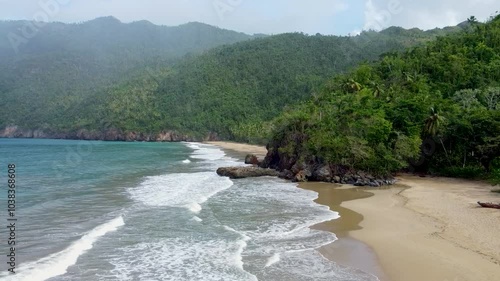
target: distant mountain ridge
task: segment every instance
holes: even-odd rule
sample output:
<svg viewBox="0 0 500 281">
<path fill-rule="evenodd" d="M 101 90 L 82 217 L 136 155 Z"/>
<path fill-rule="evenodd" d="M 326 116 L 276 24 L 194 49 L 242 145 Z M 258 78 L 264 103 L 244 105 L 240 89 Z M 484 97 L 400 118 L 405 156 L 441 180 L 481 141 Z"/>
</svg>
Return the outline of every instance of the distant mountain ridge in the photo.
<svg viewBox="0 0 500 281">
<path fill-rule="evenodd" d="M 29 39 L 24 37 L 23 28 L 32 23 L 28 21 L 0 21 L 0 33 L 7 36 L 0 36 L 0 107 L 0 126 L 15 123 L 23 127 L 40 126 L 40 124 L 54 125 L 44 120 L 54 120 L 53 116 L 66 108 L 70 104 L 75 104 L 111 86 L 121 83 L 136 76 L 136 72 L 147 67 L 155 68 L 159 65 L 164 68 L 169 67 L 185 55 L 194 55 L 218 46 L 252 39 L 253 36 L 200 23 L 190 23 L 174 27 L 158 26 L 145 22 L 123 23 L 112 17 L 104 17 L 77 24 L 47 23 Z M 17 43 L 17 54 L 11 42 L 15 38 Z M 14 113 L 7 108 L 17 108 Z"/>
<path fill-rule="evenodd" d="M 177 26 L 159 26 L 146 21 L 141 21 L 129 23 L 124 23 L 113 17 L 102 17 L 93 20 L 74 24 L 56 23 L 47 23 L 37 30 L 31 39 L 23 28 L 32 22 L 26 21 L 0 21 L 0 33 L 8 35 L 0 37 L 0 54 L 15 54 L 9 35 L 21 37 L 27 41 L 17 48 L 20 55 L 31 53 L 38 54 L 45 51 L 81 49 L 94 50 L 100 47 L 104 49 L 112 47 L 119 43 L 128 44 L 132 47 L 142 47 L 147 49 L 151 48 L 164 51 L 171 55 L 180 56 L 190 52 L 198 52 L 224 44 L 229 44 L 243 40 L 252 39 L 251 35 L 223 29 L 213 26 L 197 22 L 193 22 Z M 99 41 L 100 44 L 92 45 Z"/>
<path fill-rule="evenodd" d="M 44 136 L 104 136 L 109 129 L 122 140 L 130 133 L 141 141 L 141 135 L 153 136 L 166 131 L 180 131 L 184 135 L 217 135 L 226 139 L 248 140 L 249 135 L 257 135 L 260 124 L 278 115 L 284 107 L 301 102 L 309 97 L 323 81 L 364 61 L 374 60 L 384 53 L 395 52 L 432 40 L 437 36 L 459 29 L 425 31 L 404 29 L 395 27 L 379 32 L 370 31 L 354 37 L 340 36 L 307 35 L 296 33 L 267 36 L 261 34 L 253 36 L 194 22 L 175 27 L 157 26 L 146 21 L 123 23 L 111 16 L 76 24 L 50 23 L 13 56 L 7 38 L 0 38 L 0 128 L 18 126 L 19 130 L 45 130 Z M 20 21 L 0 22 L 0 33 L 14 32 L 26 22 Z M 81 129 L 89 133 L 77 134 Z"/>
</svg>

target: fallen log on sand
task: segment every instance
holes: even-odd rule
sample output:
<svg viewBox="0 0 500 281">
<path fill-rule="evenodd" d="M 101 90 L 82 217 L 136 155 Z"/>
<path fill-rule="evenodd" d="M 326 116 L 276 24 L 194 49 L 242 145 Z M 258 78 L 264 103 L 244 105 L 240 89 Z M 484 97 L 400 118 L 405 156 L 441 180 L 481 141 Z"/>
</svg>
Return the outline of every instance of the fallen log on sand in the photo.
<svg viewBox="0 0 500 281">
<path fill-rule="evenodd" d="M 487 203 L 479 202 L 477 203 L 482 207 L 487 208 L 491 208 L 500 209 L 500 204 L 491 203 Z"/>
</svg>

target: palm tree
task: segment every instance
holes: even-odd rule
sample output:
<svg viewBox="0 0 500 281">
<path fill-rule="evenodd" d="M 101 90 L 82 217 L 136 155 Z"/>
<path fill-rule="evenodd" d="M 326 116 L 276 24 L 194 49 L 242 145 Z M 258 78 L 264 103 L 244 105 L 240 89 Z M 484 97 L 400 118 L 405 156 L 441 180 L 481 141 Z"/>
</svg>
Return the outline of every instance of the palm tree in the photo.
<svg viewBox="0 0 500 281">
<path fill-rule="evenodd" d="M 434 108 L 431 108 L 431 114 L 426 120 L 425 127 L 424 129 L 426 134 L 427 134 L 433 137 L 437 136 L 441 127 L 445 120 L 445 118 L 438 113 Z M 445 147 L 441 137 L 438 137 L 443 148 L 445 152 L 446 157 L 451 167 L 451 161 L 450 161 L 448 153 Z"/>
<path fill-rule="evenodd" d="M 431 115 L 426 119 L 425 128 L 425 133 L 426 133 L 432 136 L 436 136 L 441 126 L 444 121 L 444 117 L 440 116 L 438 112 L 433 108 L 431 108 Z"/>
<path fill-rule="evenodd" d="M 475 16 L 471 16 L 471 17 L 467 19 L 468 23 L 472 25 L 478 23 L 478 21 L 476 17 Z"/>
<path fill-rule="evenodd" d="M 405 76 L 405 81 L 409 83 L 413 83 L 414 81 L 413 75 L 407 72 L 403 72 L 403 73 Z"/>
<path fill-rule="evenodd" d="M 380 97 L 380 95 L 384 93 L 383 89 L 381 87 L 378 83 L 372 81 L 371 84 L 371 85 L 373 88 L 373 96 L 376 98 Z"/>
<path fill-rule="evenodd" d="M 360 91 L 362 88 L 361 84 L 357 82 L 354 79 L 350 79 L 344 83 L 344 88 L 347 92 L 352 93 Z"/>
</svg>

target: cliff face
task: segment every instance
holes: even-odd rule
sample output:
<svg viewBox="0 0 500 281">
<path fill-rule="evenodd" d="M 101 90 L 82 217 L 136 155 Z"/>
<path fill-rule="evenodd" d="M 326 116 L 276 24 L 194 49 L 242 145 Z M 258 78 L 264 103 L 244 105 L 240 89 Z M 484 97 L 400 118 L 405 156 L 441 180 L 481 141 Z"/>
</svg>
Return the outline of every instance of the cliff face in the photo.
<svg viewBox="0 0 500 281">
<path fill-rule="evenodd" d="M 186 141 L 190 142 L 209 141 L 215 141 L 219 140 L 217 134 L 211 133 L 202 138 L 194 137 L 189 135 L 167 130 L 159 133 L 151 133 L 149 134 L 133 132 L 125 132 L 115 129 L 110 129 L 103 131 L 91 131 L 84 129 L 79 130 L 76 132 L 70 132 L 66 133 L 62 132 L 55 132 L 45 129 L 24 129 L 17 126 L 8 126 L 1 130 L 0 131 L 0 138 L 29 138 L 52 139 L 63 139 L 86 140 L 120 141 L 135 141 L 158 142 L 175 142 Z"/>
</svg>

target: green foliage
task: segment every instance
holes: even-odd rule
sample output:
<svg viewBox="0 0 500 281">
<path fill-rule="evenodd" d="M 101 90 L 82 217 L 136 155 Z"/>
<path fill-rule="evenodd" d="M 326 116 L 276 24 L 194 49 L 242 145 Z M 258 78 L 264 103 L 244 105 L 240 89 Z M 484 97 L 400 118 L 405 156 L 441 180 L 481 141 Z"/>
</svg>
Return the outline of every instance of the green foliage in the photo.
<svg viewBox="0 0 500 281">
<path fill-rule="evenodd" d="M 498 178 L 498 168 L 492 164 L 500 155 L 500 16 L 487 23 L 479 23 L 473 18 L 461 26 L 429 31 L 393 27 L 381 32 L 364 32 L 357 37 L 311 36 L 300 34 L 284 34 L 248 40 L 254 37 L 196 23 L 171 28 L 155 26 L 147 22 L 124 24 L 110 17 L 76 25 L 50 24 L 14 56 L 6 39 L 0 38 L 0 127 L 12 124 L 27 128 L 46 128 L 58 132 L 73 132 L 81 129 L 94 130 L 116 129 L 141 133 L 155 133 L 165 130 L 176 130 L 194 135 L 215 132 L 225 139 L 262 143 L 267 139 L 284 144 L 278 149 L 289 157 L 302 158 L 315 157 L 331 163 L 383 175 L 409 166 L 407 159 L 420 158 L 422 138 L 436 142 L 434 154 L 425 156 L 425 168 L 439 173 L 460 176 L 487 175 Z M 0 22 L 0 32 L 5 34 L 22 26 L 23 22 Z"/>
<path fill-rule="evenodd" d="M 294 109 L 309 117 L 300 120 L 300 124 L 307 124 L 305 133 L 301 141 L 296 144 L 299 148 L 288 152 L 305 151 L 330 163 L 377 173 L 390 173 L 409 166 L 407 159 L 418 159 L 423 138 L 433 143 L 430 155 L 423 155 L 426 163 L 419 163 L 425 168 L 443 175 L 472 178 L 492 176 L 498 178 L 498 169 L 491 166 L 492 160 L 500 156 L 500 112 L 498 108 L 500 93 L 498 85 L 500 78 L 500 16 L 487 23 L 477 23 L 461 32 L 442 37 L 423 46 L 411 48 L 404 52 L 388 54 L 375 63 L 361 65 L 346 74 L 336 76 L 325 84 L 319 94 L 309 100 L 306 105 Z M 292 133 L 289 129 L 297 121 L 284 115 L 276 120 L 280 124 L 286 123 L 287 127 L 275 126 L 273 141 L 278 143 Z M 286 113 L 292 117 L 298 114 Z M 290 153 L 288 157 L 298 157 Z"/>
<path fill-rule="evenodd" d="M 425 31 L 394 28 L 379 32 L 365 32 L 357 37 L 311 36 L 296 33 L 271 36 L 250 36 L 197 23 L 192 23 L 176 27 L 158 27 L 146 21 L 124 24 L 110 17 L 79 24 L 48 24 L 15 55 L 5 37 L 0 38 L 0 128 L 13 124 L 32 129 L 45 128 L 58 132 L 73 132 L 80 129 L 101 130 L 105 127 L 140 133 L 158 132 L 162 130 L 174 130 L 200 135 L 214 132 L 226 139 L 265 144 L 274 126 L 269 122 L 288 105 L 297 104 L 311 96 L 328 77 L 345 71 L 361 62 L 375 60 L 383 53 L 397 51 L 432 40 L 444 30 Z M 0 33 L 5 34 L 16 30 L 26 22 L 0 22 Z M 352 91 L 359 91 L 361 80 L 351 84 Z M 233 45 L 217 46 L 239 42 Z"/>
<path fill-rule="evenodd" d="M 493 184 L 500 184 L 500 157 L 498 157 L 491 162 L 491 169 L 490 180 L 491 180 Z M 500 193 L 500 189 L 498 190 L 493 190 L 493 192 L 497 192 Z"/>
<path fill-rule="evenodd" d="M 452 167 L 444 167 L 444 168 L 440 170 L 440 174 L 444 176 L 451 177 L 456 177 L 470 179 L 476 179 L 481 178 L 485 176 L 485 171 L 483 167 L 479 166 L 474 166 L 460 167 L 454 166 Z"/>
<path fill-rule="evenodd" d="M 7 36 L 0 36 L 0 128 L 14 124 L 24 128 L 48 128 L 54 131 L 79 130 L 82 126 L 97 129 L 101 123 L 114 120 L 95 121 L 93 117 L 102 113 L 97 112 L 104 105 L 96 102 L 96 96 L 109 101 L 108 110 L 112 111 L 111 115 L 120 115 L 123 111 L 122 120 L 141 111 L 129 109 L 125 103 L 135 107 L 142 107 L 142 115 L 133 117 L 136 121 L 124 121 L 116 125 L 129 130 L 136 130 L 141 123 L 148 123 L 152 115 L 148 115 L 148 104 L 158 98 L 154 96 L 133 98 L 133 91 L 151 92 L 151 85 L 143 84 L 146 88 L 141 89 L 128 81 L 137 80 L 145 73 L 150 73 L 154 76 L 163 69 L 171 67 L 186 54 L 195 54 L 222 45 L 252 39 L 249 35 L 221 29 L 199 23 L 191 23 L 176 27 L 156 26 L 146 21 L 125 24 L 111 17 L 76 24 L 48 23 L 35 36 L 19 47 L 16 54 L 10 43 Z M 0 21 L 0 34 L 20 33 L 27 21 Z M 100 97 L 116 91 L 130 92 L 126 100 L 119 100 L 121 95 L 116 93 L 109 97 Z M 111 102 L 112 97 L 119 99 Z"/>
<path fill-rule="evenodd" d="M 163 81 L 158 93 L 164 108 L 170 108 L 165 113 L 169 120 L 179 120 L 179 128 L 188 128 L 194 131 L 204 132 L 213 131 L 218 132 L 222 137 L 244 142 L 261 142 L 269 138 L 270 126 L 267 122 L 278 115 L 288 105 L 300 103 L 309 98 L 320 90 L 320 85 L 329 77 L 347 70 L 363 61 L 373 61 L 386 52 L 402 50 L 406 47 L 419 44 L 435 36 L 433 32 L 409 31 L 402 29 L 396 35 L 387 31 L 379 33 L 373 32 L 366 32 L 357 37 L 309 36 L 300 33 L 278 35 L 235 44 L 210 51 L 201 56 L 186 60 L 176 65 L 174 73 Z M 359 81 L 348 81 L 343 84 L 351 92 L 361 91 Z"/>
</svg>

